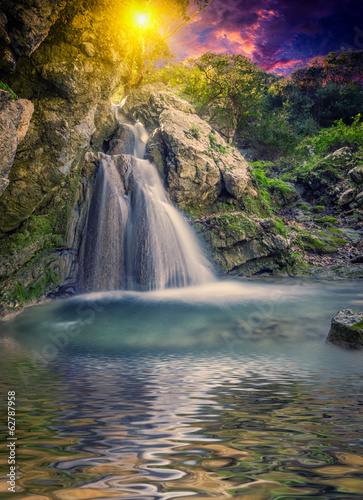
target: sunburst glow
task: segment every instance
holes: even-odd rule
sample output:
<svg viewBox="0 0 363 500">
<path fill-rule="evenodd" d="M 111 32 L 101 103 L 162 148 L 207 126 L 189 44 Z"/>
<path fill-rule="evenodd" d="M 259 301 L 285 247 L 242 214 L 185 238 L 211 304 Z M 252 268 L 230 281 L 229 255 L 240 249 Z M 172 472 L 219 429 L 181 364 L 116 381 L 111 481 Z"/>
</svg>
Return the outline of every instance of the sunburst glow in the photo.
<svg viewBox="0 0 363 500">
<path fill-rule="evenodd" d="M 144 27 L 148 22 L 148 17 L 147 15 L 143 13 L 140 13 L 136 15 L 137 24 L 138 23 L 140 27 Z"/>
</svg>

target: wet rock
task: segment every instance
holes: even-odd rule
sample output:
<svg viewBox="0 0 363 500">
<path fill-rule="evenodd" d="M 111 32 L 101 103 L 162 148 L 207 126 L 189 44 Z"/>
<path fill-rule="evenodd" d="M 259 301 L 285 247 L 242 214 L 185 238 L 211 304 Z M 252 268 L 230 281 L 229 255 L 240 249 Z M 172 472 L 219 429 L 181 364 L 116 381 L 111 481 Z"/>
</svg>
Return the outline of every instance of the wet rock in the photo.
<svg viewBox="0 0 363 500">
<path fill-rule="evenodd" d="M 349 309 L 341 311 L 333 318 L 330 331 L 327 338 L 327 341 L 346 348 L 359 349 L 363 348 L 363 312 L 358 312 Z"/>
<path fill-rule="evenodd" d="M 359 193 L 358 194 L 355 199 L 354 202 L 358 208 L 363 208 L 363 191 Z"/>
<path fill-rule="evenodd" d="M 126 124 L 119 124 L 115 133 L 110 141 L 109 146 L 107 153 L 110 155 L 115 155 L 126 154 L 133 155 L 135 146 L 135 137 L 133 132 L 131 128 Z"/>
</svg>

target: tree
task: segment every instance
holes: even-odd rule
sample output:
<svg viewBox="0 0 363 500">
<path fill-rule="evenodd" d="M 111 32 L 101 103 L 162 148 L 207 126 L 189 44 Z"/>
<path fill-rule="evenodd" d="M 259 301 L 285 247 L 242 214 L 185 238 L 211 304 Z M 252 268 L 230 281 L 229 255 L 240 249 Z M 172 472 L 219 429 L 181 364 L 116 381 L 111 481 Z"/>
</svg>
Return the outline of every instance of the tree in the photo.
<svg viewBox="0 0 363 500">
<path fill-rule="evenodd" d="M 199 58 L 191 61 L 191 68 L 184 91 L 192 97 L 200 114 L 207 116 L 211 122 L 216 122 L 234 128 L 243 129 L 254 117 L 261 104 L 264 91 L 270 80 L 270 76 L 247 58 L 241 55 L 207 53 Z"/>
<path fill-rule="evenodd" d="M 140 86 L 146 74 L 150 72 L 156 62 L 170 62 L 173 58 L 166 41 L 179 30 L 184 25 L 206 8 L 213 0 L 150 0 L 146 2 L 130 4 L 130 17 L 128 24 L 132 27 L 130 36 L 132 47 L 129 57 L 129 63 L 130 73 L 129 82 L 127 86 L 126 93 L 132 88 L 136 88 Z M 194 6 L 196 10 L 191 14 L 188 13 Z"/>
</svg>

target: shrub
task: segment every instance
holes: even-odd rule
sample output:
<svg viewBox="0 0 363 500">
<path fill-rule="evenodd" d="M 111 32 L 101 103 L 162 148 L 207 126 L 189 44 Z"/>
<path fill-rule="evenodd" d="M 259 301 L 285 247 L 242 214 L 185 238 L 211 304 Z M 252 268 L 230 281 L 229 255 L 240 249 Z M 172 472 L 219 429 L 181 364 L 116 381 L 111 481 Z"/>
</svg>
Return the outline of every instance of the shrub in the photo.
<svg viewBox="0 0 363 500">
<path fill-rule="evenodd" d="M 305 148 L 308 142 L 312 147 L 315 154 L 325 155 L 342 147 L 347 146 L 357 149 L 363 146 L 363 124 L 361 114 L 357 114 L 353 119 L 353 123 L 350 126 L 345 124 L 342 119 L 335 121 L 332 127 L 320 130 L 318 135 L 308 141 L 303 141 L 304 146 Z"/>
</svg>

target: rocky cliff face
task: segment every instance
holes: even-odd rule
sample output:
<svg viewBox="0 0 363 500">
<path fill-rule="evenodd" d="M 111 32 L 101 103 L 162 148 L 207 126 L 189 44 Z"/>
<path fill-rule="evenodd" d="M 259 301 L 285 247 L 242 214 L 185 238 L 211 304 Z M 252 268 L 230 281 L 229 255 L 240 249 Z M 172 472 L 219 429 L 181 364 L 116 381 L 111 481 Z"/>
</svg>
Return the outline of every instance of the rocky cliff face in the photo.
<svg viewBox="0 0 363 500">
<path fill-rule="evenodd" d="M 0 267 L 1 289 L 14 304 L 39 294 L 39 290 L 49 290 L 69 275 L 76 251 L 79 229 L 92 188 L 95 165 L 84 160 L 87 152 L 102 150 L 103 142 L 110 138 L 117 125 L 110 103 L 110 97 L 127 79 L 128 67 L 126 63 L 130 49 L 127 32 L 122 24 L 124 6 L 114 0 L 101 1 L 89 0 L 68 0 L 23 1 L 12 0 L 0 3 L 0 43 L 2 58 L 0 62 L 0 79 L 6 82 L 22 99 L 12 101 L 8 92 L 0 91 L 0 151 L 2 156 L 0 166 Z"/>
</svg>

